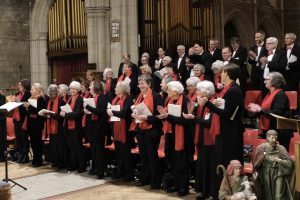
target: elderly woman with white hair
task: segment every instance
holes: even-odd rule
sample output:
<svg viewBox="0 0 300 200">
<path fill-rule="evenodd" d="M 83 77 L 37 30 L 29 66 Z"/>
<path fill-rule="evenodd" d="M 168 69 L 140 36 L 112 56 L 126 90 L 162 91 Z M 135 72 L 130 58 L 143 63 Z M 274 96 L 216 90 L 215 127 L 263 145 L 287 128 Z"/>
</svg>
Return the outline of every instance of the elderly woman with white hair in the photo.
<svg viewBox="0 0 300 200">
<path fill-rule="evenodd" d="M 212 68 L 211 68 L 214 74 L 213 81 L 215 87 L 217 91 L 218 91 L 222 90 L 224 86 L 223 85 L 221 82 L 221 74 L 223 70 L 224 62 L 219 60 L 215 61 L 212 65 Z"/>
<path fill-rule="evenodd" d="M 152 79 L 148 76 L 143 75 L 138 78 L 138 86 L 141 91 L 136 100 L 133 107 L 134 111 L 132 114 L 133 120 L 129 130 L 132 131 L 136 131 L 136 136 L 138 143 L 139 148 L 142 167 L 140 174 L 139 181 L 136 185 L 141 186 L 146 185 L 150 183 L 150 189 L 159 189 L 161 184 L 161 173 L 157 149 L 159 144 L 162 133 L 161 129 L 162 127 L 161 120 L 156 116 L 159 114 L 156 108 L 159 106 L 162 106 L 160 95 L 152 91 L 151 87 Z M 142 102 L 151 113 L 151 115 L 141 114 L 137 113 L 135 107 L 141 104 Z"/>
<path fill-rule="evenodd" d="M 191 102 L 195 103 L 197 99 L 197 92 L 196 94 L 197 89 L 197 85 L 200 81 L 201 80 L 197 77 L 189 77 L 191 78 L 187 79 L 186 84 L 188 92 L 187 96 Z"/>
<path fill-rule="evenodd" d="M 47 134 L 50 138 L 49 150 L 50 158 L 51 163 L 52 161 L 52 166 L 56 167 L 61 170 L 65 166 L 64 159 L 65 139 L 63 131 L 63 119 L 60 115 L 60 111 L 61 111 L 60 107 L 65 105 L 64 101 L 58 97 L 58 86 L 54 84 L 50 84 L 47 92 L 50 98 L 47 104 L 47 111 L 43 114 L 46 119 L 46 132 Z"/>
<path fill-rule="evenodd" d="M 113 125 L 114 135 L 114 141 L 116 157 L 118 168 L 117 166 L 117 171 L 113 178 L 117 179 L 122 177 L 125 182 L 133 180 L 133 165 L 131 157 L 131 143 L 133 139 L 133 134 L 129 132 L 129 128 L 131 123 L 131 117 L 132 111 L 130 107 L 133 105 L 133 100 L 130 95 L 130 88 L 128 84 L 124 82 L 119 82 L 115 88 L 117 96 L 112 100 L 112 105 L 116 105 L 120 107 L 120 111 L 116 111 L 111 109 L 107 109 L 107 113 L 110 117 L 114 116 L 120 118 L 120 121 L 112 121 Z"/>
<path fill-rule="evenodd" d="M 193 73 L 194 75 L 192 76 L 197 77 L 201 80 L 199 81 L 208 80 L 210 79 L 204 74 L 205 72 L 205 67 L 201 64 L 195 64 L 193 68 Z"/>
<path fill-rule="evenodd" d="M 46 103 L 44 97 L 44 90 L 41 84 L 39 83 L 34 83 L 31 88 L 31 97 L 28 99 L 28 103 L 23 103 L 27 111 L 27 115 L 26 117 L 22 129 L 27 130 L 30 138 L 31 145 L 33 152 L 33 158 L 31 166 L 34 167 L 38 167 L 42 165 L 43 163 L 42 154 L 43 156 L 43 150 L 42 133 L 44 126 L 44 118 L 38 114 L 39 111 L 46 108 Z M 29 103 L 29 102 L 36 102 L 36 106 L 35 103 Z"/>
<path fill-rule="evenodd" d="M 106 91 L 109 91 L 111 94 L 113 99 L 116 95 L 115 94 L 115 88 L 117 83 L 117 79 L 113 77 L 113 72 L 112 68 L 105 68 L 103 74 L 103 80 L 105 81 Z"/>
<path fill-rule="evenodd" d="M 182 115 L 182 113 L 187 113 L 188 111 L 187 107 L 188 99 L 184 94 L 184 88 L 182 84 L 178 81 L 172 81 L 167 84 L 168 87 L 167 92 L 170 99 L 169 103 L 167 108 L 158 107 L 158 111 L 160 112 L 159 119 L 165 119 L 164 127 L 163 129 L 166 134 L 171 134 L 169 145 L 172 145 L 173 149 L 173 152 L 170 152 L 171 162 L 171 172 L 174 178 L 174 187 L 171 189 L 170 187 L 170 192 L 176 190 L 178 196 L 184 196 L 189 193 L 188 184 L 189 177 L 188 174 L 188 160 L 186 142 L 186 130 L 188 125 L 188 121 Z M 180 111 L 176 114 L 168 114 L 171 112 L 170 108 L 170 104 L 180 108 Z"/>
<path fill-rule="evenodd" d="M 68 112 L 61 110 L 60 114 L 64 119 L 64 124 L 66 132 L 67 141 L 67 145 L 66 168 L 70 171 L 78 170 L 79 173 L 86 171 L 86 164 L 83 151 L 82 140 L 80 132 L 81 128 L 83 104 L 83 99 L 79 94 L 81 87 L 80 83 L 76 81 L 72 81 L 69 86 L 71 95 L 66 103 L 69 105 L 72 111 Z"/>
<path fill-rule="evenodd" d="M 60 98 L 66 103 L 70 96 L 69 93 L 69 87 L 65 84 L 62 84 L 58 85 L 58 94 L 59 98 Z"/>
<path fill-rule="evenodd" d="M 197 150 L 196 174 L 195 183 L 195 190 L 203 194 L 196 199 L 206 199 L 211 196 L 217 199 L 218 189 L 217 191 L 218 186 L 216 183 L 215 173 L 216 165 L 216 158 L 217 150 L 216 148 L 218 144 L 219 136 L 218 138 L 220 123 L 219 125 L 218 115 L 214 114 L 206 105 L 206 100 L 213 101 L 215 92 L 215 89 L 213 83 L 209 81 L 202 81 L 197 84 L 197 88 L 198 94 L 197 100 L 199 105 L 197 111 L 197 115 L 189 114 L 182 114 L 185 118 L 196 124 L 195 133 L 195 139 Z"/>
</svg>

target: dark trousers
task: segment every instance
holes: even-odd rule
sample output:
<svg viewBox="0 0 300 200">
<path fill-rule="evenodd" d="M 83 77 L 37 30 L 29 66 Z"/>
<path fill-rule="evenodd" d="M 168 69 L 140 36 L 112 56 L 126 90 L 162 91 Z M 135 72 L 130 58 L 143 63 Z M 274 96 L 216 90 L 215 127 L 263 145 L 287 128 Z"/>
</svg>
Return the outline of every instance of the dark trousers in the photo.
<svg viewBox="0 0 300 200">
<path fill-rule="evenodd" d="M 92 121 L 91 124 L 93 137 L 92 135 L 92 138 L 94 146 L 92 149 L 93 150 L 92 154 L 95 156 L 93 156 L 95 159 L 95 164 L 96 172 L 98 176 L 104 176 L 104 172 L 106 167 L 105 152 L 105 134 L 103 131 L 103 127 L 101 127 L 97 121 Z"/>
<path fill-rule="evenodd" d="M 165 136 L 165 151 L 164 149 L 165 155 L 165 167 L 166 167 L 165 171 L 171 171 L 171 167 L 173 163 L 172 163 L 174 160 L 174 155 L 175 143 L 175 139 L 174 134 L 170 133 L 166 133 Z"/>
<path fill-rule="evenodd" d="M 188 190 L 189 185 L 188 164 L 187 152 L 185 150 L 177 151 L 175 149 L 174 154 L 174 158 L 172 168 L 172 174 L 174 178 L 174 185 L 177 190 Z"/>
<path fill-rule="evenodd" d="M 20 156 L 28 156 L 29 150 L 29 144 L 28 135 L 28 131 L 23 130 L 22 128 L 23 122 L 19 121 L 21 122 L 14 121 L 14 128 L 16 139 L 16 151 L 19 152 Z"/>
<path fill-rule="evenodd" d="M 0 120 L 0 160 L 4 160 L 4 152 L 6 148 L 6 140 L 7 134 L 6 119 L 2 120 Z"/>
<path fill-rule="evenodd" d="M 133 176 L 133 163 L 131 157 L 131 152 L 130 143 L 131 142 L 127 141 L 124 143 L 118 142 L 120 141 L 116 141 L 114 142 L 115 146 L 115 150 L 117 162 L 118 168 L 118 172 L 116 173 L 119 173 L 125 176 L 125 177 L 129 177 L 129 178 Z"/>
<path fill-rule="evenodd" d="M 43 147 L 42 134 L 42 130 L 36 129 L 33 128 L 34 125 L 32 125 L 28 127 L 28 131 L 30 138 L 31 145 L 33 153 L 33 159 L 32 164 L 34 164 L 41 165 L 43 162 L 42 158 L 43 152 Z"/>
<path fill-rule="evenodd" d="M 64 163 L 64 149 L 62 139 L 63 139 L 62 135 L 63 137 L 62 133 L 57 133 L 59 134 L 50 134 L 50 142 L 49 147 L 50 159 L 53 164 L 60 168 L 62 168 L 65 166 Z"/>
<path fill-rule="evenodd" d="M 86 169 L 86 163 L 84 157 L 84 152 L 82 143 L 82 139 L 80 135 L 79 131 L 75 130 L 67 130 L 66 138 L 67 140 L 67 151 L 65 155 L 67 156 L 65 160 L 66 160 L 66 163 L 68 170 L 78 170 L 76 169 L 82 170 Z"/>
<path fill-rule="evenodd" d="M 136 136 L 137 137 L 139 150 L 141 161 L 142 166 L 140 174 L 140 182 L 144 184 L 151 183 L 149 184 L 153 187 L 159 187 L 161 184 L 161 178 L 162 176 L 159 163 L 158 152 L 157 152 L 160 140 L 160 136 L 159 131 L 152 129 L 148 130 L 139 130 Z"/>
</svg>

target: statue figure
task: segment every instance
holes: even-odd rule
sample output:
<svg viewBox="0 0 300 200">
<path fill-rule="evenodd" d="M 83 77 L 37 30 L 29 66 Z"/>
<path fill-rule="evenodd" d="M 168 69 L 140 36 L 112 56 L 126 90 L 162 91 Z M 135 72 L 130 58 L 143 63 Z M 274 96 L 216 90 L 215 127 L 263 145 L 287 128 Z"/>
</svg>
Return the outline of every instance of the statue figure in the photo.
<svg viewBox="0 0 300 200">
<path fill-rule="evenodd" d="M 253 175 L 254 180 L 257 182 L 261 189 L 261 195 L 262 199 L 267 200 L 293 200 L 293 196 L 295 176 L 295 171 L 294 162 L 284 147 L 278 143 L 277 138 L 277 132 L 274 130 L 268 130 L 267 133 L 266 142 L 258 146 L 255 153 L 254 162 L 254 167 L 255 171 Z"/>
<path fill-rule="evenodd" d="M 243 184 L 242 183 L 248 180 L 247 176 L 244 176 L 243 170 L 243 166 L 241 165 L 240 161 L 236 160 L 232 160 L 228 166 L 226 170 L 225 170 L 224 166 L 220 165 L 217 168 L 217 170 L 221 168 L 223 170 L 224 176 L 222 181 L 221 184 L 219 192 L 219 199 L 222 200 L 241 200 L 241 198 L 237 196 L 234 196 L 235 193 L 243 191 L 245 189 L 245 185 Z"/>
</svg>

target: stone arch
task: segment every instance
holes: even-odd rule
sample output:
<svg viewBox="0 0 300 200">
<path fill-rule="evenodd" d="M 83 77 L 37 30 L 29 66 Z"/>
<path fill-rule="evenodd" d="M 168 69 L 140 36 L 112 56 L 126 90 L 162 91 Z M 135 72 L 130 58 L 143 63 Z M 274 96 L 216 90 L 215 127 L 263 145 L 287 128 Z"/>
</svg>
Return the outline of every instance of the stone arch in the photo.
<svg viewBox="0 0 300 200">
<path fill-rule="evenodd" d="M 249 19 L 247 16 L 238 9 L 234 9 L 225 16 L 224 21 L 224 28 L 227 23 L 232 23 L 236 29 L 239 34 L 240 38 L 241 41 L 243 46 L 247 46 L 251 45 L 252 40 L 254 33 L 253 26 L 250 24 Z"/>
<path fill-rule="evenodd" d="M 47 52 L 48 25 L 48 11 L 54 0 L 36 0 L 33 7 L 30 20 L 30 58 L 31 80 L 33 82 L 40 82 L 44 87 L 48 86 L 49 82 L 49 73 L 48 59 L 46 54 Z"/>
<path fill-rule="evenodd" d="M 281 25 L 275 20 L 272 20 L 272 16 L 267 16 L 269 15 L 265 16 L 261 19 L 258 27 L 264 27 L 267 32 L 267 36 L 272 37 L 272 36 L 277 38 L 279 42 L 279 46 L 282 45 L 283 39 L 283 34 L 282 30 L 280 30 Z"/>
</svg>

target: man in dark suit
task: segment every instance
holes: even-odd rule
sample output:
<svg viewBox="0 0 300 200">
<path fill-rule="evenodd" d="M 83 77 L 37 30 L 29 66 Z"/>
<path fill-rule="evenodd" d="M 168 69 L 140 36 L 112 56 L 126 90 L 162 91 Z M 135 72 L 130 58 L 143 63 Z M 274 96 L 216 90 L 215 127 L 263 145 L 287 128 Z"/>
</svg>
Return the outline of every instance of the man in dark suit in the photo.
<svg viewBox="0 0 300 200">
<path fill-rule="evenodd" d="M 268 55 L 268 51 L 266 49 L 264 41 L 265 37 L 265 33 L 261 31 L 259 31 L 255 33 L 255 45 L 250 48 L 249 55 L 248 63 L 251 64 L 251 77 L 252 85 L 253 89 L 258 90 L 263 90 L 264 86 L 263 70 L 261 67 L 260 58 Z"/>
<path fill-rule="evenodd" d="M 248 55 L 247 50 L 246 48 L 240 45 L 240 39 L 237 37 L 232 37 L 231 40 L 232 54 L 232 58 L 236 60 L 237 60 L 237 64 L 240 66 L 241 72 L 239 78 L 241 90 L 244 95 L 246 90 L 246 85 L 247 79 L 249 76 L 249 74 L 247 68 L 247 63 L 246 63 Z"/>
<path fill-rule="evenodd" d="M 131 64 L 132 68 L 132 73 L 133 71 L 134 75 L 138 76 L 138 69 L 137 65 L 131 62 L 130 58 L 130 54 L 125 53 L 124 55 L 123 53 L 122 59 L 123 57 L 123 61 L 124 62 L 120 63 L 118 71 L 118 77 L 120 77 L 123 73 L 123 67 L 124 63 L 129 64 Z"/>
<path fill-rule="evenodd" d="M 209 49 L 208 49 L 210 53 L 212 55 L 213 61 L 211 62 L 215 62 L 217 60 L 222 60 L 222 53 L 221 49 L 218 48 L 218 40 L 216 38 L 212 38 L 211 40 L 210 38 L 209 45 Z"/>
<path fill-rule="evenodd" d="M 284 76 L 286 81 L 286 85 L 285 90 L 293 91 L 297 91 L 299 90 L 299 86 L 300 66 L 300 46 L 299 46 L 295 44 L 296 36 L 294 33 L 286 33 L 285 36 L 285 49 L 284 49 L 287 60 L 286 72 Z"/>
<path fill-rule="evenodd" d="M 177 48 L 177 52 L 178 56 L 175 63 L 177 74 L 178 74 L 181 81 L 184 86 L 187 84 L 185 84 L 186 80 L 187 68 L 186 69 L 185 62 L 186 57 L 185 50 L 185 46 L 181 45 L 178 45 Z"/>
<path fill-rule="evenodd" d="M 200 64 L 204 65 L 205 69 L 205 75 L 212 81 L 213 73 L 211 69 L 213 59 L 211 54 L 205 51 L 204 50 L 204 44 L 202 43 L 196 43 L 194 46 L 194 52 L 195 54 L 191 56 L 191 61 L 192 59 L 193 64 Z"/>
</svg>

